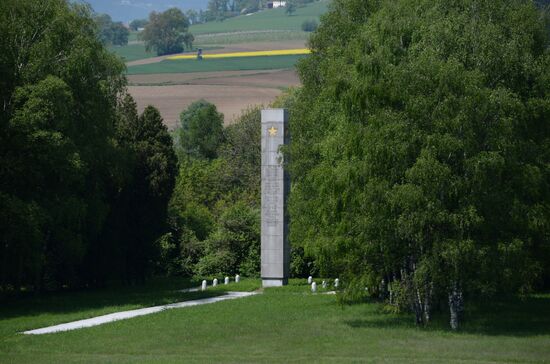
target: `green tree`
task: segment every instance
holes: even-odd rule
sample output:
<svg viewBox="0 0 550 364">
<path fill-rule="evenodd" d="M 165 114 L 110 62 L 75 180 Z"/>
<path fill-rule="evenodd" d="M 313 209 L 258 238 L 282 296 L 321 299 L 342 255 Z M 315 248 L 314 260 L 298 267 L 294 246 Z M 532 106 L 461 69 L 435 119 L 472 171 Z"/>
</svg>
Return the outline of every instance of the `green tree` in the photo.
<svg viewBox="0 0 550 364">
<path fill-rule="evenodd" d="M 286 15 L 291 16 L 296 10 L 296 6 L 294 2 L 290 1 L 288 1 L 285 7 L 285 14 L 288 14 Z"/>
<path fill-rule="evenodd" d="M 193 9 L 190 9 L 186 11 L 185 14 L 189 21 L 191 25 L 193 24 L 197 24 L 199 21 L 199 15 L 197 11 Z"/>
<path fill-rule="evenodd" d="M 169 257 L 168 264 L 160 262 L 174 271 L 189 275 L 209 275 L 219 273 L 232 274 L 236 271 L 251 277 L 259 274 L 260 169 L 260 108 L 253 108 L 244 112 L 238 120 L 224 129 L 225 139 L 217 148 L 217 158 L 213 159 L 190 157 L 180 152 L 180 168 L 170 206 L 170 218 L 171 230 L 159 244 L 163 247 L 164 257 Z M 195 104 L 185 111 L 188 117 L 201 108 L 210 105 L 206 103 Z"/>
<path fill-rule="evenodd" d="M 128 281 L 143 281 L 151 269 L 150 262 L 154 260 L 158 252 L 154 243 L 168 229 L 166 224 L 168 203 L 173 191 L 177 169 L 177 162 L 172 144 L 172 140 L 158 110 L 151 106 L 147 107 L 139 118 L 134 100 L 127 94 L 120 108 L 121 115 L 117 128 L 117 140 L 129 153 L 130 176 L 128 182 L 116 197 L 116 204 L 112 212 L 113 220 L 116 224 L 116 236 L 126 243 L 120 250 L 121 255 L 116 261 L 123 261 L 121 276 Z"/>
<path fill-rule="evenodd" d="M 155 50 L 158 55 L 172 54 L 181 52 L 186 48 L 191 49 L 194 38 L 189 31 L 189 21 L 182 11 L 176 8 L 171 8 L 162 13 L 152 12 L 149 17 L 149 21 L 142 33 L 140 33 L 140 37 L 145 43 L 147 51 Z"/>
<path fill-rule="evenodd" d="M 222 21 L 230 15 L 228 14 L 229 8 L 229 0 L 209 0 L 207 7 L 207 17 L 208 17 L 207 21 L 215 20 Z"/>
<path fill-rule="evenodd" d="M 204 253 L 194 267 L 194 271 L 197 276 L 202 277 L 221 275 L 233 275 L 237 273 L 243 274 L 250 277 L 257 276 L 260 270 L 260 230 L 259 211 L 253 209 L 242 202 L 237 202 L 236 204 L 229 207 L 221 214 L 217 229 L 214 231 L 204 243 Z"/>
<path fill-rule="evenodd" d="M 550 117 L 548 71 L 550 64 L 546 24 L 531 1 L 393 1 L 336 0 L 309 42 L 314 53 L 298 66 L 304 86 L 295 99 L 292 113 L 290 163 L 293 186 L 290 202 L 292 243 L 303 246 L 323 275 L 343 275 L 354 289 L 387 298 L 415 313 L 417 323 L 428 323 L 433 307 L 448 303 L 452 328 L 458 328 L 463 300 L 474 295 L 489 296 L 497 292 L 528 291 L 541 270 L 541 257 L 548 257 L 549 245 Z"/>
<path fill-rule="evenodd" d="M 184 155 L 190 157 L 212 159 L 216 157 L 218 148 L 223 140 L 223 114 L 217 112 L 216 106 L 204 100 L 200 100 L 191 104 L 188 108 L 181 113 L 180 118 L 181 126 L 179 130 L 179 147 Z"/>
<path fill-rule="evenodd" d="M 129 30 L 120 22 L 113 22 L 111 18 L 108 14 L 99 14 L 94 17 L 96 23 L 98 27 L 99 34 L 99 38 L 103 44 L 110 45 L 115 45 L 120 46 L 128 44 Z"/>
<path fill-rule="evenodd" d="M 140 28 L 144 28 L 148 23 L 149 22 L 148 19 L 136 19 L 131 22 L 130 22 L 129 26 L 132 31 L 138 31 Z"/>
<path fill-rule="evenodd" d="M 301 27 L 303 31 L 308 32 L 312 32 L 316 30 L 318 26 L 318 24 L 316 20 L 307 20 L 303 22 Z"/>
<path fill-rule="evenodd" d="M 93 246 L 97 244 L 105 223 L 110 203 L 105 196 L 106 188 L 117 184 L 116 175 L 121 166 L 117 148 L 113 143 L 117 96 L 124 86 L 123 64 L 108 52 L 97 38 L 97 29 L 89 8 L 59 0 L 50 0 L 39 2 L 27 0 L 15 1 L 9 0 L 0 2 L 0 29 L 3 36 L 0 42 L 0 94 L 2 109 L 0 116 L 0 214 L 0 262 L 4 263 L 0 285 L 15 288 L 32 285 L 35 289 L 54 288 L 60 285 L 77 285 L 90 278 L 81 272 Z"/>
</svg>

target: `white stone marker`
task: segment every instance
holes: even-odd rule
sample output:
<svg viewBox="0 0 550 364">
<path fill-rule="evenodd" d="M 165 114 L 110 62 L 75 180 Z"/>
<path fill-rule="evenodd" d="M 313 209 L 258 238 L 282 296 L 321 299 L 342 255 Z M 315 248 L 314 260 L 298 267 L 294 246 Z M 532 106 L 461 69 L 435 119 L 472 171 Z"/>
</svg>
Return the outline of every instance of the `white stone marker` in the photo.
<svg viewBox="0 0 550 364">
<path fill-rule="evenodd" d="M 204 291 L 207 289 L 207 282 L 208 281 L 204 280 L 202 282 L 201 290 Z"/>
<path fill-rule="evenodd" d="M 229 284 L 229 277 L 225 277 L 224 284 L 227 285 Z"/>
<path fill-rule="evenodd" d="M 289 193 L 290 185 L 289 175 L 284 168 L 283 156 L 280 152 L 280 147 L 289 144 L 288 111 L 284 109 L 267 109 L 261 111 L 261 268 L 262 286 L 267 287 L 282 286 L 288 284 L 290 265 L 290 247 L 288 237 L 287 197 Z"/>
<path fill-rule="evenodd" d="M 337 277 L 334 282 L 334 287 L 337 288 L 338 288 L 339 284 L 339 280 Z"/>
<path fill-rule="evenodd" d="M 213 285 L 212 283 L 213 287 L 214 287 L 218 285 L 218 280 L 216 277 L 213 281 Z"/>
<path fill-rule="evenodd" d="M 325 290 L 327 287 L 327 283 L 324 279 L 322 282 L 322 286 Z"/>
<path fill-rule="evenodd" d="M 311 276 L 310 276 L 308 277 L 308 281 L 307 281 L 310 286 L 313 281 L 313 277 Z"/>
<path fill-rule="evenodd" d="M 240 282 L 240 275 L 237 274 L 235 277 L 235 282 L 238 283 Z"/>
<path fill-rule="evenodd" d="M 314 293 L 317 291 L 317 286 L 316 282 L 312 282 L 311 287 L 311 292 Z"/>
</svg>

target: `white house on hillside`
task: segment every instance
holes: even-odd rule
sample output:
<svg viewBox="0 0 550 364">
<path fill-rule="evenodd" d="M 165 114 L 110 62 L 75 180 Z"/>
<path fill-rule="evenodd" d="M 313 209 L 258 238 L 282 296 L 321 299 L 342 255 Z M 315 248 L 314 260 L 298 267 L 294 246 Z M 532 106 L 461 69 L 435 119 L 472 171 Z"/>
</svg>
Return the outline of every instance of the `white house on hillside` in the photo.
<svg viewBox="0 0 550 364">
<path fill-rule="evenodd" d="M 267 8 L 272 9 L 270 8 L 274 8 L 285 7 L 286 5 L 286 1 L 269 1 L 267 4 Z"/>
</svg>

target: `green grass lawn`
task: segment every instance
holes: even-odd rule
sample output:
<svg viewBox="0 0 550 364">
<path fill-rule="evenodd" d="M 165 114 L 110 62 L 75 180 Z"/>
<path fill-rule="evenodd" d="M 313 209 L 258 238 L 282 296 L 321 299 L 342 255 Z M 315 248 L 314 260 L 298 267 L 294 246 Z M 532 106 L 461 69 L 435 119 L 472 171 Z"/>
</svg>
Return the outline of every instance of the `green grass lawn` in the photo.
<svg viewBox="0 0 550 364">
<path fill-rule="evenodd" d="M 261 295 L 207 305 L 163 311 L 159 313 L 68 332 L 36 336 L 15 334 L 23 328 L 43 327 L 42 315 L 50 315 L 52 323 L 60 323 L 79 315 L 86 317 L 94 306 L 97 310 L 104 301 L 106 307 L 123 307 L 126 296 L 131 305 L 141 306 L 173 299 L 173 290 L 184 286 L 171 279 L 167 282 L 159 281 L 146 287 L 88 293 L 76 293 L 42 299 L 29 299 L 20 306 L 14 305 L 0 307 L 0 363 L 39 362 L 59 363 L 72 362 L 281 362 L 431 362 L 435 363 L 452 362 L 541 362 L 550 360 L 550 295 L 536 295 L 523 299 L 496 303 L 489 306 L 467 307 L 467 322 L 458 333 L 447 329 L 446 316 L 437 317 L 429 328 L 415 328 L 411 316 L 384 313 L 382 306 L 376 302 L 343 307 L 339 306 L 334 295 L 311 294 L 305 282 L 293 280 L 289 287 L 268 289 Z M 259 281 L 249 280 L 240 284 L 242 289 L 249 290 L 259 286 Z M 63 309 L 52 304 L 56 301 Z M 117 303 L 113 306 L 113 294 Z"/>
<path fill-rule="evenodd" d="M 33 328 L 50 326 L 58 324 L 116 312 L 154 306 L 183 301 L 219 294 L 228 287 L 234 290 L 253 290 L 257 288 L 257 283 L 249 280 L 236 285 L 226 286 L 218 286 L 215 290 L 210 289 L 206 292 L 195 292 L 183 293 L 178 290 L 191 287 L 198 287 L 200 283 L 185 279 L 154 279 L 143 286 L 131 287 L 118 287 L 87 292 L 70 292 L 54 294 L 38 297 L 31 297 L 15 300 L 0 302 L 0 339 L 13 334 Z"/>
<path fill-rule="evenodd" d="M 292 30 L 297 31 L 301 30 L 301 26 L 304 21 L 314 19 L 319 20 L 320 15 L 326 12 L 328 8 L 329 0 L 320 0 L 320 1 L 308 4 L 303 7 L 297 8 L 295 13 L 290 16 L 285 13 L 285 8 L 267 9 L 251 15 L 244 15 L 230 18 L 220 22 L 215 21 L 190 26 L 190 30 L 192 34 L 197 35 L 209 33 L 219 33 L 243 31 L 270 30 Z"/>
<path fill-rule="evenodd" d="M 171 61 L 167 60 L 156 63 L 128 67 L 128 75 L 143 74 L 174 73 L 209 72 L 218 71 L 253 70 L 280 69 L 293 68 L 297 61 L 304 56 L 298 55 L 291 55 L 289 56 L 275 56 L 245 57 L 220 59 L 188 60 L 177 60 Z"/>
</svg>

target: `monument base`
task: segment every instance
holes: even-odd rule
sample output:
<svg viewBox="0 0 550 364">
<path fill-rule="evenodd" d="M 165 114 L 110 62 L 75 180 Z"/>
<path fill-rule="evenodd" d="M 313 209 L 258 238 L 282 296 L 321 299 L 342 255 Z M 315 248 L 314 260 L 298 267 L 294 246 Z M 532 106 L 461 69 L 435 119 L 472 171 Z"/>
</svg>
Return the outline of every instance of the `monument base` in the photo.
<svg viewBox="0 0 550 364">
<path fill-rule="evenodd" d="M 288 284 L 288 279 L 284 278 L 262 278 L 262 286 L 265 287 L 280 287 Z"/>
</svg>

